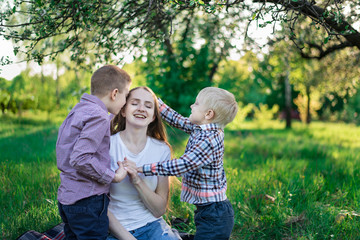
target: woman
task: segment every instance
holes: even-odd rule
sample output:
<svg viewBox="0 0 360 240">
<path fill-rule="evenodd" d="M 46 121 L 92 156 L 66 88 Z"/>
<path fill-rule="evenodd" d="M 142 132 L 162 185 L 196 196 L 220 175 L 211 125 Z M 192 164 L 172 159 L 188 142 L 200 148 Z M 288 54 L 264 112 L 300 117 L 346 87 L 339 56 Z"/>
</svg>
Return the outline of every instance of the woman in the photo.
<svg viewBox="0 0 360 240">
<path fill-rule="evenodd" d="M 127 162 L 128 176 L 119 183 L 112 183 L 110 189 L 110 201 L 108 214 L 110 226 L 110 234 L 107 240 L 114 239 L 181 239 L 178 233 L 172 230 L 161 217 L 166 211 L 169 192 L 169 184 L 168 177 L 152 176 L 146 177 L 142 174 L 138 174 L 136 170 L 136 165 L 141 166 L 146 163 L 150 163 L 170 159 L 171 155 L 170 146 L 167 141 L 166 135 L 159 111 L 157 99 L 152 90 L 147 87 L 138 87 L 131 90 L 128 95 L 126 104 L 117 116 L 114 117 L 111 128 L 112 135 L 110 141 L 110 155 L 112 159 L 112 167 L 114 170 L 118 168 L 116 161 L 131 160 Z"/>
</svg>

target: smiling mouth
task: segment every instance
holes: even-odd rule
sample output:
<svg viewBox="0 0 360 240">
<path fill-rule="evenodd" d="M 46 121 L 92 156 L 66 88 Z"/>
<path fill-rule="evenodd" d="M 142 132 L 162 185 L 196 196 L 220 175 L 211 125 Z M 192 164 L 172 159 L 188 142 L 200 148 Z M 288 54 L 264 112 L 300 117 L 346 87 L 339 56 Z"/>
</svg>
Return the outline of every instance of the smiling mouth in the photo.
<svg viewBox="0 0 360 240">
<path fill-rule="evenodd" d="M 147 118 L 143 115 L 137 114 L 134 114 L 134 117 L 143 119 Z"/>
</svg>

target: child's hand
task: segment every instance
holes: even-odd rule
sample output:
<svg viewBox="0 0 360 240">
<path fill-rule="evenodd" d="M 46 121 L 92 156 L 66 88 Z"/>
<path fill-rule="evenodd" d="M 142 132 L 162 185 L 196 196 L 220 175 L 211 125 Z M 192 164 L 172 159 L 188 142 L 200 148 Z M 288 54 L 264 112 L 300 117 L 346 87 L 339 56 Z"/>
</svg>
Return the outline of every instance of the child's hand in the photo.
<svg viewBox="0 0 360 240">
<path fill-rule="evenodd" d="M 112 182 L 117 183 L 123 180 L 126 176 L 128 172 L 126 171 L 122 162 L 118 161 L 117 163 L 119 167 L 115 172 L 115 176 Z"/>
<path fill-rule="evenodd" d="M 136 169 L 136 163 L 134 161 L 128 160 L 125 156 L 123 163 L 125 169 L 129 168 L 133 168 Z"/>
<path fill-rule="evenodd" d="M 128 160 L 125 156 L 124 161 L 124 166 L 130 178 L 131 182 L 135 185 L 136 185 L 140 184 L 142 180 L 139 176 L 137 170 L 137 168 L 136 163 L 130 160 Z"/>
</svg>

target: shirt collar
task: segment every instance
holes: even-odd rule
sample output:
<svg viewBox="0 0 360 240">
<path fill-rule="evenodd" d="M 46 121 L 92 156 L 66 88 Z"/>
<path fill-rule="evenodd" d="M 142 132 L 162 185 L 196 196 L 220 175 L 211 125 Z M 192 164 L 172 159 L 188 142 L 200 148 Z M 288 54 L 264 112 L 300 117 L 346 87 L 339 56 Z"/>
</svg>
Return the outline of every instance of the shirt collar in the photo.
<svg viewBox="0 0 360 240">
<path fill-rule="evenodd" d="M 90 95 L 86 93 L 84 93 L 81 98 L 80 101 L 83 102 L 88 101 L 96 104 L 100 106 L 104 111 L 108 112 L 108 111 L 105 105 L 98 97 L 94 95 Z"/>
<path fill-rule="evenodd" d="M 218 125 L 220 124 L 214 123 L 211 123 L 207 124 L 199 125 L 199 127 L 203 130 L 216 130 L 223 129 Z"/>
</svg>

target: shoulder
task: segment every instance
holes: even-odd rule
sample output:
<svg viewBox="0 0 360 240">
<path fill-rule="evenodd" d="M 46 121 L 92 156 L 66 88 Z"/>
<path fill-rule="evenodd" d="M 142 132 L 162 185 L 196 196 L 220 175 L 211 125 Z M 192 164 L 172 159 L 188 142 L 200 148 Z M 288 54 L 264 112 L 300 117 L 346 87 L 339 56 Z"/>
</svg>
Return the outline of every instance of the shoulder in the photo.
<svg viewBox="0 0 360 240">
<path fill-rule="evenodd" d="M 110 135 L 110 140 L 111 142 L 116 141 L 118 141 L 120 138 L 120 132 L 118 132 L 112 135 Z"/>
<path fill-rule="evenodd" d="M 80 102 L 73 108 L 69 114 L 70 115 L 71 114 L 76 117 L 78 121 L 86 121 L 84 122 L 91 121 L 95 121 L 93 120 L 99 121 L 110 122 L 110 117 L 108 113 L 98 105 L 94 103 L 84 103 Z"/>
<path fill-rule="evenodd" d="M 205 144 L 213 145 L 217 145 L 221 144 L 224 140 L 224 134 L 223 130 L 219 129 L 215 130 L 200 130 L 198 135 L 196 137 L 196 141 L 198 142 L 202 142 Z"/>
</svg>

